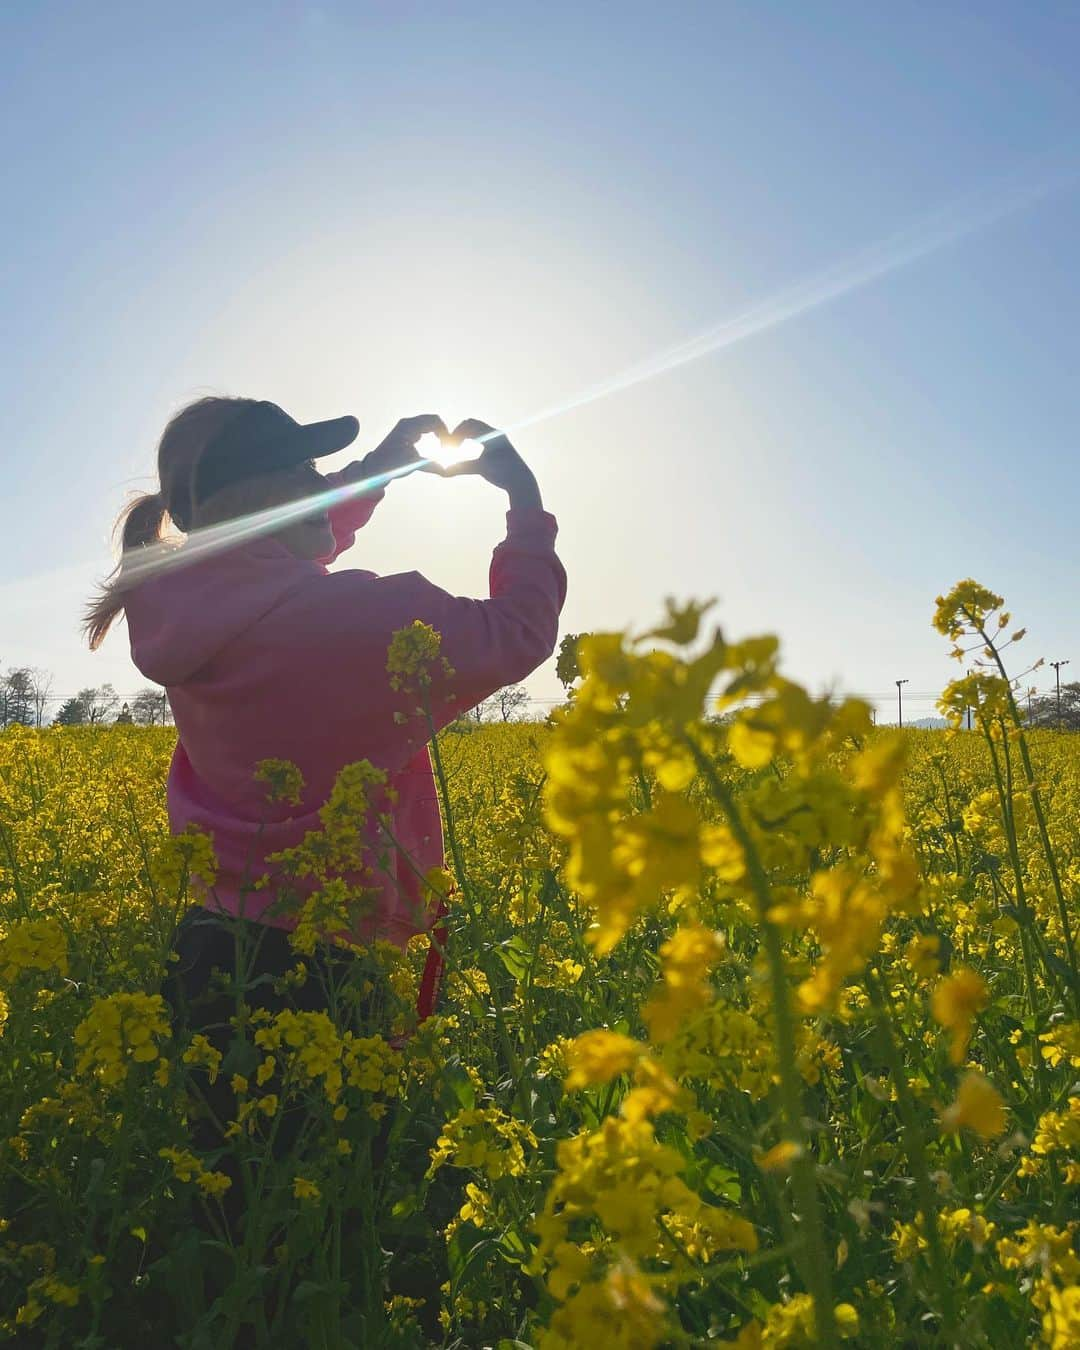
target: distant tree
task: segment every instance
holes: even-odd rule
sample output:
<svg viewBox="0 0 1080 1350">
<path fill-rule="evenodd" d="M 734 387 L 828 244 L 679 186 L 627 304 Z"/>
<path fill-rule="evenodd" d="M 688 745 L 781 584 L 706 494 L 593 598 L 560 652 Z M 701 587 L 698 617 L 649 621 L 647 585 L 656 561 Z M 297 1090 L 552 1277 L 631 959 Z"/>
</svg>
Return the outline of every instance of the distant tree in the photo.
<svg viewBox="0 0 1080 1350">
<path fill-rule="evenodd" d="M 152 686 L 146 686 L 136 694 L 130 705 L 131 716 L 135 723 L 143 725 L 165 724 L 169 717 L 169 707 L 164 689 Z"/>
<path fill-rule="evenodd" d="M 28 668 L 9 669 L 0 682 L 0 726 L 19 725 L 31 726 L 35 724 L 35 714 L 32 689 L 32 677 Z"/>
<path fill-rule="evenodd" d="M 82 725 L 87 721 L 85 705 L 77 695 L 67 700 L 59 710 L 54 720 L 55 725 L 65 726 Z"/>
<path fill-rule="evenodd" d="M 115 724 L 120 725 L 133 725 L 133 717 L 128 703 L 125 702 L 120 711 L 114 720 Z"/>
<path fill-rule="evenodd" d="M 35 719 L 35 725 L 39 728 L 43 725 L 53 686 L 53 677 L 52 673 L 41 668 L 30 668 Z"/>
<path fill-rule="evenodd" d="M 515 720 L 515 714 L 530 701 L 528 693 L 523 685 L 511 685 L 494 693 L 471 708 L 465 716 L 469 722 L 478 724 L 500 720 L 504 722 Z"/>
<path fill-rule="evenodd" d="M 496 705 L 494 695 L 480 701 L 463 716 L 470 721 L 479 724 L 491 719 L 494 714 Z"/>
<path fill-rule="evenodd" d="M 504 687 L 495 693 L 493 699 L 494 705 L 499 716 L 504 723 L 516 720 L 520 712 L 529 702 L 528 690 L 523 685 L 517 684 Z"/>
<path fill-rule="evenodd" d="M 1020 699 L 1021 708 L 1027 715 L 1028 724 L 1032 726 L 1056 728 L 1058 724 L 1058 706 L 1056 691 L 1031 698 L 1030 702 Z M 1060 713 L 1061 729 L 1069 731 L 1080 731 L 1080 681 L 1061 684 Z"/>
<path fill-rule="evenodd" d="M 556 675 L 563 687 L 569 692 L 575 680 L 579 678 L 581 674 L 578 658 L 578 644 L 581 638 L 588 634 L 566 634 L 561 641 L 556 662 Z"/>
<path fill-rule="evenodd" d="M 119 704 L 119 698 L 111 682 L 96 688 L 85 688 L 79 691 L 77 697 L 82 703 L 85 709 L 85 721 L 92 725 L 104 723 Z"/>
</svg>

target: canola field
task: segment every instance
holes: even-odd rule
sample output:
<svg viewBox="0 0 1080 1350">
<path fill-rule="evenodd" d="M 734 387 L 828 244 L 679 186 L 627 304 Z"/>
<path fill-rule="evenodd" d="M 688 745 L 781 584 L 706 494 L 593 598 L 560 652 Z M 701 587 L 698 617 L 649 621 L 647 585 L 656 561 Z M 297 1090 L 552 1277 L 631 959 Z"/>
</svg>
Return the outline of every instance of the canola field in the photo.
<svg viewBox="0 0 1080 1350">
<path fill-rule="evenodd" d="M 1080 976 L 1080 747 L 1075 736 L 1025 731 L 1012 686 L 1027 647 L 998 597 L 968 581 L 938 601 L 934 624 L 973 673 L 943 691 L 955 732 L 874 730 L 866 705 L 820 701 L 780 674 L 774 638 L 728 639 L 699 607 L 672 608 L 654 633 L 584 637 L 561 658 L 574 695 L 550 723 L 446 729 L 434 746 L 446 817 L 447 870 L 426 880 L 449 904 L 446 974 L 437 1013 L 417 1027 L 413 1010 L 426 947 L 357 949 L 325 1012 L 252 1010 L 242 978 L 231 985 L 236 1012 L 220 1039 L 173 1037 L 160 990 L 191 872 L 213 876 L 207 840 L 168 836 L 163 787 L 175 733 L 130 727 L 7 730 L 0 744 L 0 1338 L 23 1347 L 478 1347 L 611 1350 L 709 1346 L 1080 1346 Z M 330 875 L 297 928 L 297 964 L 275 989 L 286 1000 L 310 971 L 301 961 L 351 901 Z M 398 642 L 394 668 L 422 707 L 438 640 L 419 629 Z M 372 774 L 345 772 L 324 819 L 339 843 L 358 828 Z M 192 1143 L 210 1088 L 227 1091 L 232 1164 Z M 295 789 L 287 766 L 267 764 L 267 793 Z M 286 1151 L 272 1145 L 288 1113 L 301 1122 Z"/>
</svg>

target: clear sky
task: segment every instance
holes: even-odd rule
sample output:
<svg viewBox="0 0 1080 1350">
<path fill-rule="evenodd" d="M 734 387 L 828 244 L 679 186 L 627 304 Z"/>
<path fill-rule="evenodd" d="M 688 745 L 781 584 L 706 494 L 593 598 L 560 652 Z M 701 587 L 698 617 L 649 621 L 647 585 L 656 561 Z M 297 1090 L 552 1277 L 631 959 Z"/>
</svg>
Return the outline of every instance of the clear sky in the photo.
<svg viewBox="0 0 1080 1350">
<path fill-rule="evenodd" d="M 1003 593 L 1030 633 L 1023 655 L 1080 660 L 1076 587 L 1080 324 L 1080 9 L 1074 3 L 681 3 L 361 4 L 45 4 L 4 7 L 0 128 L 6 183 L 0 221 L 0 413 L 4 487 L 0 541 L 0 664 L 51 667 L 59 694 L 110 679 L 123 694 L 141 686 L 122 626 L 91 656 L 76 634 L 79 605 L 110 564 L 109 528 L 129 489 L 152 487 L 156 437 L 177 406 L 208 391 L 272 398 L 303 421 L 355 412 L 366 451 L 403 415 L 431 412 L 509 425 L 778 296 L 831 268 L 842 277 L 867 248 L 975 195 L 985 203 L 1052 170 L 1054 190 L 898 269 L 647 381 L 526 428 L 516 438 L 560 524 L 559 550 L 571 578 L 563 630 L 651 626 L 666 596 L 719 596 L 718 618 L 732 634 L 778 631 L 791 677 L 875 694 L 908 677 L 914 718 L 956 668 L 929 623 L 935 595 L 969 573 Z M 416 568 L 451 591 L 484 595 L 489 551 L 502 535 L 504 499 L 478 480 L 416 477 L 394 485 L 349 560 L 385 573 Z M 559 692 L 550 664 L 528 682 L 540 699 Z"/>
</svg>

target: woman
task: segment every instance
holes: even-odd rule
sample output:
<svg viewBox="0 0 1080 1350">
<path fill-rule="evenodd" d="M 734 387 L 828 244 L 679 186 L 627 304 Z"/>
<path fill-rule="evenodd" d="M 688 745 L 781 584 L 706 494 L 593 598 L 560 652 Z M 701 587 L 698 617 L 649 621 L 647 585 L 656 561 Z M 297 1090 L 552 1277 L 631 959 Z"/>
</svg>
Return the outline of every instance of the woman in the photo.
<svg viewBox="0 0 1080 1350">
<path fill-rule="evenodd" d="M 336 473 L 320 474 L 314 462 L 351 444 L 359 427 L 351 416 L 301 426 L 272 402 L 211 396 L 187 406 L 169 421 L 158 447 L 159 489 L 136 500 L 120 519 L 125 562 L 85 617 L 90 646 L 95 650 L 122 609 L 126 615 L 134 663 L 147 678 L 166 687 L 179 735 L 166 786 L 171 830 L 195 825 L 210 833 L 218 863 L 217 883 L 183 919 L 176 942 L 180 959 L 165 992 L 176 1006 L 205 990 L 211 967 L 230 962 L 233 938 L 205 920 L 205 910 L 222 909 L 259 932 L 259 971 L 281 973 L 292 960 L 286 936 L 297 917 L 272 911 L 274 887 L 254 889 L 256 879 L 276 871 L 266 856 L 297 844 L 322 825 L 318 814 L 343 766 L 365 758 L 389 776 L 392 849 L 369 839 L 372 874 L 350 879 L 374 891 L 374 904 L 351 935 L 357 943 L 380 937 L 402 946 L 432 925 L 420 877 L 443 861 L 443 840 L 424 720 L 415 717 L 416 698 L 393 688 L 385 666 L 392 635 L 419 619 L 437 630 L 452 674 L 438 673 L 429 691 L 431 720 L 437 730 L 497 690 L 533 671 L 554 649 L 567 578 L 553 547 L 557 525 L 543 507 L 536 479 L 506 438 L 471 419 L 449 434 L 439 416 L 405 418 L 367 457 Z M 193 562 L 177 550 L 175 562 L 136 583 L 138 549 L 161 539 L 167 518 L 186 534 L 352 483 L 428 466 L 414 447 L 419 436 L 433 432 L 446 441 L 488 437 L 481 456 L 444 472 L 477 474 L 508 494 L 507 537 L 493 550 L 488 600 L 453 597 L 415 572 L 381 576 L 370 570 L 328 571 L 385 494 L 382 486 L 303 516 L 278 529 Z M 261 759 L 289 760 L 300 768 L 305 783 L 301 803 L 270 802 L 254 768 Z M 425 1008 L 433 995 L 430 964 Z"/>
</svg>

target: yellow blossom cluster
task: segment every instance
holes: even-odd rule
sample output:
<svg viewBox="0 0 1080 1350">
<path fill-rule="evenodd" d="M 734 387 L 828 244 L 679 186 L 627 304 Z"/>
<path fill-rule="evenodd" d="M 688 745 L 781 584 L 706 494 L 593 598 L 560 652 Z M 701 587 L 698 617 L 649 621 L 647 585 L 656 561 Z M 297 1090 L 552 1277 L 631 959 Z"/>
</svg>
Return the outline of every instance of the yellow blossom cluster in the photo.
<svg viewBox="0 0 1080 1350">
<path fill-rule="evenodd" d="M 526 1169 L 525 1145 L 535 1149 L 537 1141 L 532 1129 L 495 1107 L 463 1109 L 446 1122 L 431 1153 L 431 1159 L 427 1175 L 431 1176 L 445 1165 L 473 1169 L 482 1173 L 491 1181 L 522 1175 Z"/>
<path fill-rule="evenodd" d="M 66 935 L 60 921 L 54 918 L 36 918 L 17 921 L 0 931 L 0 982 L 9 986 L 26 970 L 45 972 L 54 969 L 66 976 L 69 970 Z"/>
<path fill-rule="evenodd" d="M 188 1150 L 171 1147 L 165 1147 L 159 1150 L 159 1156 L 169 1161 L 172 1165 L 174 1175 L 180 1182 L 194 1182 L 200 1191 L 209 1197 L 220 1198 L 232 1186 L 231 1178 L 220 1172 L 206 1169 L 200 1159 Z"/>
<path fill-rule="evenodd" d="M 96 1000 L 86 1016 L 74 1030 L 74 1042 L 79 1051 L 76 1066 L 78 1073 L 92 1075 L 109 1087 L 123 1083 L 131 1062 L 148 1063 L 159 1059 L 158 1042 L 172 1036 L 162 996 L 139 993 L 119 993 Z M 159 1068 L 167 1075 L 167 1062 L 162 1057 Z"/>
</svg>

